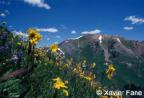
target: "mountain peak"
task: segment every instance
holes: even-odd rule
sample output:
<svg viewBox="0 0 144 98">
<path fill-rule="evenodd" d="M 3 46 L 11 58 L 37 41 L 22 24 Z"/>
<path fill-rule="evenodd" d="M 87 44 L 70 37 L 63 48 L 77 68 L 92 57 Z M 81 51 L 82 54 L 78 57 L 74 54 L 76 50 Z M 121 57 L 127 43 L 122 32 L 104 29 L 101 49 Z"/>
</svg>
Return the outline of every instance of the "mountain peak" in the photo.
<svg viewBox="0 0 144 98">
<path fill-rule="evenodd" d="M 127 40 L 121 37 L 117 36 L 101 34 L 85 34 L 85 35 L 75 38 L 70 39 L 63 41 L 60 45 L 60 47 L 70 54 L 71 54 L 72 56 L 74 51 L 76 54 L 81 52 L 85 53 L 90 52 L 94 52 L 91 54 L 96 54 L 99 49 L 103 55 L 105 61 L 111 62 L 112 61 L 111 58 L 118 58 L 122 56 L 124 56 L 123 58 L 127 57 L 137 58 L 137 57 L 144 58 L 144 44 L 141 42 L 136 41 L 132 40 Z M 87 50 L 85 51 L 84 51 L 85 49 Z M 88 51 L 87 49 L 88 48 Z"/>
</svg>

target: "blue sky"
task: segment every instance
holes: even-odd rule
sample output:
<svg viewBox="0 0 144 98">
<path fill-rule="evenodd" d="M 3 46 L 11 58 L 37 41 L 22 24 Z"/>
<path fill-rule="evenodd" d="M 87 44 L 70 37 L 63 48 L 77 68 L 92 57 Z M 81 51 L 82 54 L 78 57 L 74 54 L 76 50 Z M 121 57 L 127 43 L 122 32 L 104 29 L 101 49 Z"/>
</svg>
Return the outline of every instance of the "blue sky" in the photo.
<svg viewBox="0 0 144 98">
<path fill-rule="evenodd" d="M 29 27 L 33 27 L 38 29 L 42 35 L 44 39 L 39 42 L 39 46 L 46 46 L 54 42 L 60 42 L 68 38 L 73 38 L 78 37 L 83 33 L 101 33 L 113 35 L 119 35 L 124 37 L 128 39 L 141 40 L 139 41 L 144 40 L 144 12 L 143 14 L 144 8 L 144 0 L 0 0 L 0 21 L 5 20 L 10 29 L 13 30 L 20 32 L 26 32 L 26 31 Z"/>
</svg>

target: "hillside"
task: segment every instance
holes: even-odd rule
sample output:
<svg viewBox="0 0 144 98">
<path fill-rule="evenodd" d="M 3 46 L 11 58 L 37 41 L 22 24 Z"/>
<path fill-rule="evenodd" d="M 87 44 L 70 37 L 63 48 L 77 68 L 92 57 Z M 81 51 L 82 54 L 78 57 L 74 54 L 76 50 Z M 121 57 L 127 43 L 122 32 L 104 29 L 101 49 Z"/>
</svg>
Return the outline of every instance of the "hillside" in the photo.
<svg viewBox="0 0 144 98">
<path fill-rule="evenodd" d="M 39 48 L 35 45 L 43 38 L 38 31 L 30 27 L 26 32 L 28 36 L 27 40 L 23 39 L 20 35 L 15 35 L 4 26 L 0 26 L 0 98 L 103 98 L 103 96 L 98 96 L 96 92 L 99 90 L 107 89 L 112 90 L 122 90 L 127 89 L 136 90 L 140 90 L 144 88 L 144 83 L 143 85 L 144 77 L 143 78 L 144 70 L 144 46 L 143 42 L 134 41 L 125 39 L 117 36 L 103 35 L 99 34 L 91 35 L 85 35 L 75 39 L 69 39 L 64 41 L 58 45 L 57 44 L 53 44 L 48 47 Z M 130 96 L 123 97 L 126 98 L 134 98 Z M 136 96 L 135 98 L 139 98 L 141 97 Z M 113 97 L 112 95 L 108 97 Z"/>
<path fill-rule="evenodd" d="M 99 80 L 97 81 L 99 81 L 106 86 L 113 87 L 119 89 L 123 89 L 125 86 L 130 85 L 135 85 L 135 86 L 143 88 L 144 86 L 143 82 L 141 81 L 144 81 L 143 73 L 144 75 L 144 46 L 143 42 L 136 41 L 132 40 L 127 40 L 123 38 L 118 36 L 114 36 L 99 34 L 94 34 L 92 35 L 84 35 L 81 37 L 77 39 L 71 39 L 64 41 L 60 44 L 61 49 L 66 52 L 67 57 L 71 57 L 76 60 L 75 61 L 85 60 L 87 61 L 87 65 L 88 67 L 90 63 L 95 62 L 96 62 L 97 65 L 96 74 L 101 77 L 96 78 Z M 116 65 L 116 73 L 112 80 L 113 81 L 109 81 L 104 78 L 102 74 L 98 74 L 104 71 L 102 70 L 105 69 L 108 64 L 112 64 Z"/>
</svg>

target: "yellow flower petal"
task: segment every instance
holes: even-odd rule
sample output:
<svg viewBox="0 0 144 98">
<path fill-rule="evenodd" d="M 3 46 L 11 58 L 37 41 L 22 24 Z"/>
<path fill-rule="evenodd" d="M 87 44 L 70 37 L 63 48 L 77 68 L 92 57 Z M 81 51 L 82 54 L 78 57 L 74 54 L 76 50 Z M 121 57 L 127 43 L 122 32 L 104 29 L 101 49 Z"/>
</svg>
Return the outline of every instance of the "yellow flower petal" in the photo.
<svg viewBox="0 0 144 98">
<path fill-rule="evenodd" d="M 64 89 L 63 92 L 64 96 L 68 96 L 69 95 L 67 90 Z"/>
<path fill-rule="evenodd" d="M 58 50 L 58 48 L 57 44 L 53 44 L 50 46 L 50 50 L 54 53 Z"/>
</svg>

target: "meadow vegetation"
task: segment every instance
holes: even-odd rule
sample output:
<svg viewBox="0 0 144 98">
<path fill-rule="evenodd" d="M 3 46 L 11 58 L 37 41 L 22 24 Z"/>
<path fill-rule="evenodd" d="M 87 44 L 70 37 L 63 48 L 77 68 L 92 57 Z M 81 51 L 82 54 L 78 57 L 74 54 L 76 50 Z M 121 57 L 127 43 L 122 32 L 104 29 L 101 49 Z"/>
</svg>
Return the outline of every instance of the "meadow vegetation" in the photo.
<svg viewBox="0 0 144 98">
<path fill-rule="evenodd" d="M 97 79 L 101 73 L 97 74 L 96 74 L 94 70 L 97 70 L 97 62 L 93 62 L 92 64 L 88 64 L 86 60 L 82 60 L 78 62 L 74 62 L 73 58 L 66 58 L 64 52 L 60 49 L 58 45 L 56 44 L 55 43 L 47 47 L 36 47 L 37 43 L 42 39 L 42 37 L 39 32 L 35 29 L 34 28 L 30 28 L 24 33 L 28 33 L 27 39 L 23 39 L 20 35 L 16 35 L 12 33 L 7 28 L 5 25 L 1 25 L 0 28 L 0 98 L 107 98 L 107 96 L 97 96 L 96 91 L 97 90 L 101 90 L 106 87 L 103 86 Z M 104 68 L 103 70 L 107 79 L 111 80 L 113 76 L 113 75 L 116 71 L 115 67 L 112 63 L 107 67 L 106 71 Z M 120 98 L 122 97 L 117 97 Z"/>
</svg>

